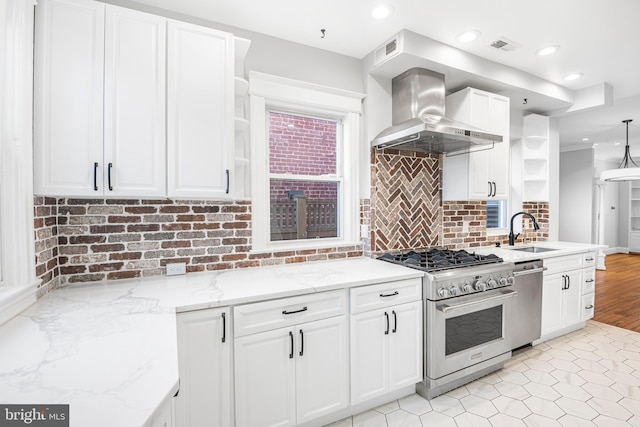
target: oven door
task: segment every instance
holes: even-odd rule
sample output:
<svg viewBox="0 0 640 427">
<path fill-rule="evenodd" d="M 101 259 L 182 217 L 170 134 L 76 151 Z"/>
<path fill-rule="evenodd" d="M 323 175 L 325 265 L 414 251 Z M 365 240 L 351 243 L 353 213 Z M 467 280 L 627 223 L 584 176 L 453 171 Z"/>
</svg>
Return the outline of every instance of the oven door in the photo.
<svg viewBox="0 0 640 427">
<path fill-rule="evenodd" d="M 432 379 L 436 379 L 510 351 L 510 342 L 508 338 L 508 322 L 506 318 L 512 299 L 518 292 L 502 288 L 466 296 L 453 298 L 442 301 L 426 301 L 427 320 L 426 331 L 426 376 Z"/>
</svg>

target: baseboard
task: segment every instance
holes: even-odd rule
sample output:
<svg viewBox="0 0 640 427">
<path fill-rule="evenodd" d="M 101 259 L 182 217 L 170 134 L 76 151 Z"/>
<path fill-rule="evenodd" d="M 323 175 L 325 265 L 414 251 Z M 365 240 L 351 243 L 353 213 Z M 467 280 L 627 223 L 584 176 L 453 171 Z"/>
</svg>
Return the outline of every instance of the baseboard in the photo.
<svg viewBox="0 0 640 427">
<path fill-rule="evenodd" d="M 605 254 L 608 255 L 619 253 L 627 254 L 629 253 L 629 249 L 626 247 L 609 247 L 611 248 L 604 249 Z"/>
</svg>

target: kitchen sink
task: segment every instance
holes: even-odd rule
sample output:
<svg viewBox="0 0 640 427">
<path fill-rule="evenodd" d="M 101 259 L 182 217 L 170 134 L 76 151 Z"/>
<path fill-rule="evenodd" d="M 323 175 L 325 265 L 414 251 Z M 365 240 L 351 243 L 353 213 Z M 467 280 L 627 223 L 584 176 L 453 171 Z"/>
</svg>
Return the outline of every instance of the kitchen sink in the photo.
<svg viewBox="0 0 640 427">
<path fill-rule="evenodd" d="M 538 247 L 534 246 L 533 246 L 528 247 L 513 248 L 510 250 L 533 253 L 538 253 L 552 251 L 559 250 L 555 248 Z"/>
</svg>

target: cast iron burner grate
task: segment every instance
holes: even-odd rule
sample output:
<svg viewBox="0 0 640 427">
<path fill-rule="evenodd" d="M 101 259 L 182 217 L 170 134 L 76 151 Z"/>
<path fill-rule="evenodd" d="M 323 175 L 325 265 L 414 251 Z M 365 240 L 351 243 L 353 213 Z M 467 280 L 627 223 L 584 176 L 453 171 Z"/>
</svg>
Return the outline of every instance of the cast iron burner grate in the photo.
<svg viewBox="0 0 640 427">
<path fill-rule="evenodd" d="M 503 259 L 493 254 L 483 255 L 468 252 L 465 250 L 452 250 L 433 248 L 422 251 L 413 250 L 403 253 L 383 253 L 378 259 L 428 272 L 433 272 L 451 269 L 473 266 L 497 263 L 503 262 Z"/>
</svg>

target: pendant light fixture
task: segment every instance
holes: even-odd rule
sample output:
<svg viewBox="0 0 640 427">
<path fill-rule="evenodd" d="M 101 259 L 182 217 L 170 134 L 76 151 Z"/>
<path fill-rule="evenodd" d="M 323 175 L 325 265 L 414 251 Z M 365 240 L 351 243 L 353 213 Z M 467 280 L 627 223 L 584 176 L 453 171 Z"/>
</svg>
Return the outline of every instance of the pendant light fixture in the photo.
<svg viewBox="0 0 640 427">
<path fill-rule="evenodd" d="M 619 169 L 614 169 L 602 171 L 601 174 L 600 179 L 604 181 L 616 182 L 627 181 L 640 180 L 640 167 L 635 163 L 630 154 L 629 141 L 629 124 L 632 120 L 628 119 L 621 122 L 626 124 L 626 143 L 624 156 L 618 168 Z"/>
</svg>

